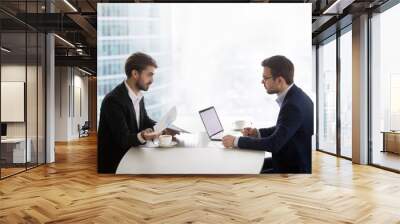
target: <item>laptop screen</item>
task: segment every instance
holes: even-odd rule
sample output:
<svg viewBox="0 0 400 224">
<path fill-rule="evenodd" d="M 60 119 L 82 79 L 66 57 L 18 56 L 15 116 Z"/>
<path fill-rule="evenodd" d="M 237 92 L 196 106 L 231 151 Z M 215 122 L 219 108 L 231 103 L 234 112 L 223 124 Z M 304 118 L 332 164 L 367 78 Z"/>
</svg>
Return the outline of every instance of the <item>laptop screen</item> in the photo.
<svg viewBox="0 0 400 224">
<path fill-rule="evenodd" d="M 223 131 L 223 128 L 218 116 L 214 107 L 210 107 L 199 112 L 200 115 L 207 132 L 210 137 L 215 135 Z"/>
</svg>

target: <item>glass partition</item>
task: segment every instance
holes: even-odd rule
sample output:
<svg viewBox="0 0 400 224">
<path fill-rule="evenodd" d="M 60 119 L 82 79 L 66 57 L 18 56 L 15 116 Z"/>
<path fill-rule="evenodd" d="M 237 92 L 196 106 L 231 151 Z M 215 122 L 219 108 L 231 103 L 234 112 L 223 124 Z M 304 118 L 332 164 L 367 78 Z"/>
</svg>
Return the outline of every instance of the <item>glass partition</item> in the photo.
<svg viewBox="0 0 400 224">
<path fill-rule="evenodd" d="M 20 32 L 2 32 L 1 37 L 2 54 L 1 59 L 1 121 L 3 128 L 1 144 L 1 169 L 2 178 L 22 171 L 26 170 L 26 162 L 30 162 L 31 156 L 30 145 L 32 141 L 27 141 L 26 109 L 27 65 L 27 51 L 26 44 L 27 38 L 25 30 Z"/>
<path fill-rule="evenodd" d="M 34 28 L 18 20 L 10 14 L 0 13 L 0 42 L 1 50 L 0 65 L 1 97 L 0 101 L 1 121 L 0 168 L 0 178 L 4 178 L 11 175 L 21 172 L 45 162 L 45 60 L 46 56 L 45 49 L 45 35 Z M 0 6 L 10 9 L 14 9 L 17 17 L 22 17 L 27 13 L 44 13 L 44 1 L 1 1 Z"/>
<path fill-rule="evenodd" d="M 340 150 L 341 155 L 348 158 L 352 158 L 352 36 L 351 27 L 350 25 L 348 32 L 346 32 L 340 36 L 340 140 L 341 145 Z"/>
<path fill-rule="evenodd" d="M 371 109 L 370 114 L 371 118 L 371 131 L 372 149 L 371 162 L 376 165 L 400 171 L 400 101 L 398 97 L 400 94 L 400 65 L 398 61 L 398 55 L 400 51 L 400 34 L 397 27 L 400 20 L 400 3 L 382 13 L 373 15 L 371 19 L 372 45 L 372 62 L 371 85 Z"/>
<path fill-rule="evenodd" d="M 336 85 L 337 80 L 336 79 L 337 75 L 336 68 L 336 35 L 325 43 L 319 44 L 318 53 L 318 72 L 319 78 L 318 88 L 319 100 L 318 111 L 319 115 L 318 130 L 319 130 L 318 137 L 318 149 L 331 153 L 336 154 L 337 145 L 336 130 L 337 132 L 336 113 L 336 96 L 337 92 Z"/>
</svg>

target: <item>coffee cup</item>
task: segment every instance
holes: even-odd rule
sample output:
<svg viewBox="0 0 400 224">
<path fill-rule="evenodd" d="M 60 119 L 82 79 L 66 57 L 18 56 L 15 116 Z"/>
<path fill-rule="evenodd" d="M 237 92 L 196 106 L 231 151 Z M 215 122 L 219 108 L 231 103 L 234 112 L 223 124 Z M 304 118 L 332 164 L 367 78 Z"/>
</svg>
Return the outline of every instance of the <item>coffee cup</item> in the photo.
<svg viewBox="0 0 400 224">
<path fill-rule="evenodd" d="M 243 129 L 245 127 L 246 123 L 246 121 L 244 120 L 238 120 L 234 122 L 234 128 L 237 129 Z"/>
<path fill-rule="evenodd" d="M 160 135 L 159 138 L 159 142 L 160 146 L 167 146 L 171 145 L 172 141 L 172 136 L 170 135 Z"/>
</svg>

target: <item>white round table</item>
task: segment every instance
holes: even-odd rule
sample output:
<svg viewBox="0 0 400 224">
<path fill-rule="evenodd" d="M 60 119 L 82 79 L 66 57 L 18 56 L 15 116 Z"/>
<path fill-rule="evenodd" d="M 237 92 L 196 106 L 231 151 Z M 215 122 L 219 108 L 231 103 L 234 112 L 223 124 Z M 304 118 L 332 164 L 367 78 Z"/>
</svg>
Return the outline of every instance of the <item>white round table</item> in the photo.
<svg viewBox="0 0 400 224">
<path fill-rule="evenodd" d="M 222 142 L 209 140 L 205 133 L 200 133 L 196 134 L 183 134 L 178 137 L 178 144 L 170 148 L 161 148 L 148 146 L 133 147 L 124 155 L 117 169 L 117 174 L 259 174 L 261 170 L 264 160 L 265 152 L 261 151 L 234 149 L 227 149 L 223 147 Z"/>
</svg>

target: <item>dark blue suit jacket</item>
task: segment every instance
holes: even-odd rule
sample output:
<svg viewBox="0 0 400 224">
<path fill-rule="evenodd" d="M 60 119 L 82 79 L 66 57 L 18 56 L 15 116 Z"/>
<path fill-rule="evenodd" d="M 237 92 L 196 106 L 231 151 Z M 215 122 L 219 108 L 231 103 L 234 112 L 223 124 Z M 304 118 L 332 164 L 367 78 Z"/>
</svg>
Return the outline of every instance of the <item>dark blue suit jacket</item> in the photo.
<svg viewBox="0 0 400 224">
<path fill-rule="evenodd" d="M 274 127 L 259 129 L 261 138 L 244 137 L 240 137 L 238 143 L 239 148 L 267 151 L 272 153 L 272 164 L 274 173 L 311 173 L 311 154 L 312 148 L 313 122 L 313 102 L 302 90 L 295 85 L 293 85 L 287 93 L 281 106 L 276 125 Z"/>
</svg>

